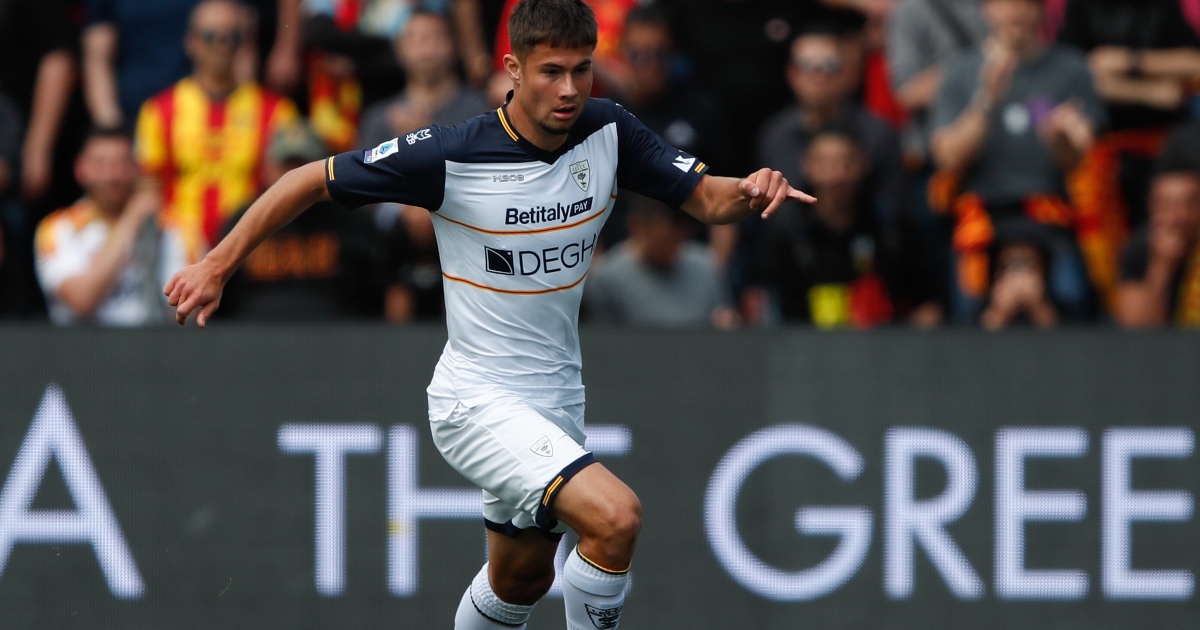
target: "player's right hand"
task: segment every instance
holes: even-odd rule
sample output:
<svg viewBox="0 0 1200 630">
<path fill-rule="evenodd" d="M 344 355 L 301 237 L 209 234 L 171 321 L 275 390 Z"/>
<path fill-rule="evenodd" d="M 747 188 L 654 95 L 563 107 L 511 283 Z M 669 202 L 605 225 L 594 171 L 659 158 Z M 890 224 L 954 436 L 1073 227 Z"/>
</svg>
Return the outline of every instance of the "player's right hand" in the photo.
<svg viewBox="0 0 1200 630">
<path fill-rule="evenodd" d="M 189 316 L 198 309 L 196 325 L 204 329 L 209 318 L 219 305 L 224 285 L 224 280 L 205 265 L 205 260 L 184 268 L 175 274 L 165 286 L 164 293 L 168 299 L 168 304 L 176 308 L 176 320 L 179 325 L 184 325 Z"/>
</svg>

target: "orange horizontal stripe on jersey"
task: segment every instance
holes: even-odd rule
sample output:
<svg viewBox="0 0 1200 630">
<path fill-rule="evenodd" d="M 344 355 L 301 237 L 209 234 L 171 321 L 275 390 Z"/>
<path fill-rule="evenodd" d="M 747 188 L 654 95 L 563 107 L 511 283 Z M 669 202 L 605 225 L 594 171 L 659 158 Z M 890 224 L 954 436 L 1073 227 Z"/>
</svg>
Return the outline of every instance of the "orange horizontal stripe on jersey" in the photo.
<svg viewBox="0 0 1200 630">
<path fill-rule="evenodd" d="M 496 110 L 500 121 L 502 125 L 512 140 L 517 141 L 519 138 L 513 130 L 506 119 L 502 107 Z"/>
<path fill-rule="evenodd" d="M 471 225 L 457 220 L 451 219 L 435 212 L 431 214 L 451 223 L 479 232 L 492 235 L 504 235 L 508 236 L 517 235 L 531 235 L 542 234 L 571 228 L 579 226 L 591 221 L 603 215 L 604 211 L 602 210 L 589 217 L 574 223 L 532 230 L 516 230 L 512 231 L 500 230 L 490 230 Z"/>
<path fill-rule="evenodd" d="M 695 168 L 695 173 L 699 173 L 705 168 L 706 164 L 702 162 L 699 162 Z"/>
<path fill-rule="evenodd" d="M 587 273 L 583 274 L 579 279 L 569 285 L 539 290 L 516 290 L 502 289 L 481 284 L 443 272 L 443 277 L 449 280 L 465 284 L 483 290 L 512 295 L 539 295 L 562 291 L 569 290 L 579 285 L 586 278 Z"/>
</svg>

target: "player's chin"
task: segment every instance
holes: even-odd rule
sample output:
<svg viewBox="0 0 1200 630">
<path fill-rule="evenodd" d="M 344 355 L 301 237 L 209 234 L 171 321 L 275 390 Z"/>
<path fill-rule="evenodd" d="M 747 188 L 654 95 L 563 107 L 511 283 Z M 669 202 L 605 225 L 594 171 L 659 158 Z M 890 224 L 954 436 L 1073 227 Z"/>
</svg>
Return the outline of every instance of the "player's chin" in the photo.
<svg viewBox="0 0 1200 630">
<path fill-rule="evenodd" d="M 545 132 L 555 135 L 564 135 L 569 132 L 577 119 L 577 115 L 567 120 L 554 119 L 542 121 L 540 125 Z"/>
</svg>

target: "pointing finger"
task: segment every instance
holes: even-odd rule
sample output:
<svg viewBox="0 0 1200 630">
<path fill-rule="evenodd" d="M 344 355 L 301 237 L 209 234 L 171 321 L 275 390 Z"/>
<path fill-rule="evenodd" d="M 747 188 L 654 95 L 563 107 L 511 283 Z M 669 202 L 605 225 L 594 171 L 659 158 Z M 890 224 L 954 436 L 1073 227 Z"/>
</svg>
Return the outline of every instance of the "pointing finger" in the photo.
<svg viewBox="0 0 1200 630">
<path fill-rule="evenodd" d="M 818 200 L 813 196 L 800 190 L 789 187 L 787 195 L 790 198 L 808 203 L 812 203 Z"/>
</svg>

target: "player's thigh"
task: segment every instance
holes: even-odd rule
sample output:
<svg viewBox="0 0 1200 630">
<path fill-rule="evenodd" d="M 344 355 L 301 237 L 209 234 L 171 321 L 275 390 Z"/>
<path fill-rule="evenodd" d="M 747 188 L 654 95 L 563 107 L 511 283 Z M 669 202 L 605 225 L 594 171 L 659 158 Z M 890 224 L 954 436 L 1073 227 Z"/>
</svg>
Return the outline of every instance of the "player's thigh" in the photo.
<svg viewBox="0 0 1200 630">
<path fill-rule="evenodd" d="M 627 485 L 601 464 L 595 463 L 581 470 L 560 489 L 554 500 L 553 511 L 554 518 L 563 521 L 583 537 L 593 536 L 606 538 L 615 535 L 635 535 L 640 527 L 641 505 L 637 496 Z"/>
</svg>

